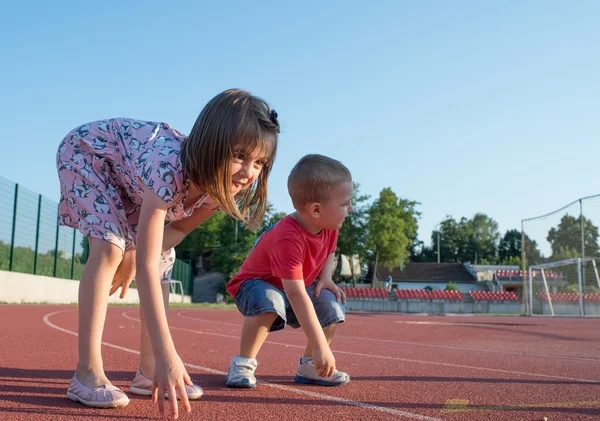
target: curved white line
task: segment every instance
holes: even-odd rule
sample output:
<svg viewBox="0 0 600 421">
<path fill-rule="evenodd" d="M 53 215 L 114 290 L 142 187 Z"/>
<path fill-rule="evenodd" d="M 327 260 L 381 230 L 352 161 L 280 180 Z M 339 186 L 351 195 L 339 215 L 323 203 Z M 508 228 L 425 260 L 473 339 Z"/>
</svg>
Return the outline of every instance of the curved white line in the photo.
<svg viewBox="0 0 600 421">
<path fill-rule="evenodd" d="M 467 365 L 412 359 L 373 354 L 368 354 L 345 351 L 335 349 L 331 349 L 337 354 L 344 354 L 364 357 L 406 362 L 425 364 L 457 368 L 461 368 L 478 371 L 486 371 L 535 377 L 575 381 L 583 383 L 600 384 L 598 380 L 583 379 L 561 376 L 516 371 L 483 367 L 471 366 Z M 240 340 L 239 336 L 230 335 L 208 332 L 199 331 L 190 329 L 174 327 L 170 326 L 170 329 L 199 334 L 222 337 Z M 265 341 L 265 343 L 282 346 L 305 349 L 305 346 L 269 341 Z M 123 316 L 133 321 L 140 322 L 140 320 L 129 316 L 124 311 Z"/>
<path fill-rule="evenodd" d="M 600 362 L 599 358 L 558 355 L 546 354 L 524 352 L 492 350 L 484 349 L 478 349 L 463 347 L 445 345 L 431 344 L 427 344 L 414 342 L 372 338 L 352 336 L 336 335 L 336 338 L 344 338 L 354 340 L 363 340 L 371 342 L 393 343 L 398 344 L 422 347 L 457 350 L 463 351 L 487 353 L 492 353 L 509 355 L 528 356 L 544 358 L 568 359 L 593 362 Z M 178 312 L 177 315 L 181 317 L 197 321 L 207 322 L 216 324 L 233 325 L 231 326 L 241 327 L 240 324 L 198 318 L 189 316 L 182 312 Z M 287 333 L 295 333 L 297 332 L 289 331 Z"/>
<path fill-rule="evenodd" d="M 413 419 L 428 421 L 443 421 L 440 419 L 402 411 L 391 408 L 373 405 L 362 402 L 350 400 L 291 387 L 262 381 L 257 381 L 262 385 L 284 391 L 329 401 L 376 411 Z M 43 318 L 44 323 L 50 327 L 65 333 L 78 336 L 78 333 L 66 329 L 58 326 L 51 322 L 49 318 L 54 315 L 73 310 L 64 310 L 46 314 Z M 226 372 L 221 371 L 184 362 L 184 366 L 213 374 L 226 376 Z M 135 354 L 140 354 L 140 352 L 132 349 L 103 341 L 102 344 L 108 347 Z M 131 320 L 139 322 L 139 319 L 134 319 L 128 316 L 123 312 L 123 316 Z M 170 328 L 172 329 L 183 330 L 180 328 Z"/>
</svg>

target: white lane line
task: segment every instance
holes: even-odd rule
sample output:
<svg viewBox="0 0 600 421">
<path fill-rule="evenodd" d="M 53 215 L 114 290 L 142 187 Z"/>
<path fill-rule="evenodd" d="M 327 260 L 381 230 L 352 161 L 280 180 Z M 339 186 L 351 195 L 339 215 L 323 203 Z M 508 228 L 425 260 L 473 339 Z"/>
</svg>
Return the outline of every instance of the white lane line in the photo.
<svg viewBox="0 0 600 421">
<path fill-rule="evenodd" d="M 516 375 L 554 379 L 574 381 L 583 383 L 600 384 L 599 380 L 584 379 L 546 374 L 542 374 L 509 370 L 481 367 L 450 363 L 439 362 L 435 361 L 419 360 L 383 355 L 359 353 L 333 349 L 335 354 L 343 354 L 364 357 L 406 362 L 433 365 L 457 368 L 462 368 L 477 371 L 485 371 Z M 234 339 L 239 341 L 240 337 L 238 336 L 208 332 L 170 326 L 170 329 L 186 332 Z M 305 349 L 305 346 L 291 344 L 271 341 L 265 341 L 265 343 L 282 346 L 290 348 L 296 348 Z M 134 321 L 139 322 L 141 321 L 130 316 L 124 311 L 123 316 L 128 319 Z"/>
<path fill-rule="evenodd" d="M 387 407 L 373 405 L 358 401 L 355 401 L 328 395 L 300 389 L 288 386 L 259 381 L 262 385 L 292 393 L 308 396 L 327 401 L 334 402 L 393 415 L 413 419 L 428 421 L 443 421 L 440 419 L 413 413 L 402 411 Z M 51 316 L 62 313 L 67 312 L 72 310 L 64 310 L 46 314 L 43 318 L 44 323 L 50 327 L 71 335 L 78 336 L 76 332 L 71 331 L 56 325 L 49 320 Z M 185 366 L 213 374 L 226 376 L 226 372 L 221 371 L 189 363 L 184 363 Z M 102 345 L 123 351 L 139 355 L 139 351 L 114 344 L 108 342 L 102 341 Z M 139 321 L 128 316 L 123 311 L 123 315 L 130 320 Z M 174 328 L 180 330 L 180 328 Z"/>
<path fill-rule="evenodd" d="M 600 358 L 558 355 L 535 353 L 526 352 L 506 351 L 479 349 L 455 346 L 431 344 L 427 344 L 414 342 L 382 339 L 362 337 L 352 336 L 336 335 L 336 338 L 342 338 L 354 340 L 363 340 L 371 342 L 377 342 L 398 344 L 422 347 L 457 350 L 473 352 L 490 353 L 510 355 L 527 356 L 545 358 L 568 359 L 600 363 Z M 241 328 L 241 324 L 231 323 L 198 318 L 186 315 L 182 312 L 178 312 L 177 315 L 181 317 L 197 321 L 220 324 L 235 326 Z M 297 332 L 289 331 L 285 333 L 295 334 Z"/>
</svg>

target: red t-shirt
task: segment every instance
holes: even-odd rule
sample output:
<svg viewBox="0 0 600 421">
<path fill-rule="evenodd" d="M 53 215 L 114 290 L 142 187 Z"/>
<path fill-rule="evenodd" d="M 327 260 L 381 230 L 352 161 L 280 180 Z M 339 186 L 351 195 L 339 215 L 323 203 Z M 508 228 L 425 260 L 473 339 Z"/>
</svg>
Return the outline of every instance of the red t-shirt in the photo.
<svg viewBox="0 0 600 421">
<path fill-rule="evenodd" d="M 305 230 L 292 216 L 288 215 L 263 233 L 259 238 L 238 272 L 227 284 L 227 290 L 232 296 L 236 295 L 242 282 L 252 279 L 259 278 L 271 283 L 278 288 L 283 289 L 282 279 L 303 280 L 307 288 L 315 281 L 329 256 L 335 252 L 338 234 L 337 230 L 323 230 L 318 234 L 312 234 Z"/>
</svg>

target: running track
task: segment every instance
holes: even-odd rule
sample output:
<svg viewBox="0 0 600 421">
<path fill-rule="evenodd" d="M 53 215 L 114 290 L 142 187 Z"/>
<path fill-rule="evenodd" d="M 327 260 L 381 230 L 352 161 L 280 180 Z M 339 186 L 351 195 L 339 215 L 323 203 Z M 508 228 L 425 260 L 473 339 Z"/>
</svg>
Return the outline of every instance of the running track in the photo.
<svg viewBox="0 0 600 421">
<path fill-rule="evenodd" d="M 600 319 L 563 319 L 507 317 L 423 316 L 392 314 L 350 313 L 332 346 L 339 368 L 351 374 L 352 381 L 343 387 L 327 388 L 295 384 L 291 379 L 304 345 L 303 332 L 290 329 L 272 334 L 259 356 L 258 378 L 261 384 L 253 390 L 232 390 L 224 387 L 224 377 L 231 355 L 237 354 L 242 318 L 235 310 L 169 309 L 169 321 L 177 348 L 193 380 L 206 390 L 203 399 L 192 403 L 192 415 L 181 414 L 180 419 L 209 420 L 378 420 L 401 419 L 426 420 L 541 420 L 600 420 Z M 148 399 L 130 395 L 131 403 L 125 408 L 114 410 L 93 410 L 67 400 L 65 393 L 77 359 L 77 309 L 71 306 L 21 305 L 0 305 L 0 420 L 82 420 L 86 419 L 127 420 L 159 419 L 158 409 Z M 103 354 L 108 377 L 126 392 L 137 366 L 140 327 L 138 309 L 129 307 L 109 307 Z"/>
</svg>

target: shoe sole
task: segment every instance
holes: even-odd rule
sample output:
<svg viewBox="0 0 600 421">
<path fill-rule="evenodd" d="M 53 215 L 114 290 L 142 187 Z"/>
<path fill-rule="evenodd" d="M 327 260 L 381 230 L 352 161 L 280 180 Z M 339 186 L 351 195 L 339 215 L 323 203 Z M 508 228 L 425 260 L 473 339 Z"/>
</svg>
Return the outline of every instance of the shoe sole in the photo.
<svg viewBox="0 0 600 421">
<path fill-rule="evenodd" d="M 226 387 L 233 388 L 241 388 L 239 389 L 246 388 L 254 388 L 256 387 L 256 383 L 236 383 L 226 382 Z"/>
<path fill-rule="evenodd" d="M 346 377 L 345 381 L 337 382 L 332 382 L 330 381 L 313 379 L 297 375 L 294 378 L 294 382 L 302 384 L 311 384 L 330 387 L 339 386 L 347 384 L 350 380 L 350 376 Z"/>
<path fill-rule="evenodd" d="M 139 388 L 133 386 L 129 388 L 132 394 L 143 396 L 152 396 L 152 392 L 151 390 Z M 202 397 L 204 393 L 201 393 L 197 395 L 189 395 L 188 393 L 188 400 L 196 400 Z M 165 392 L 165 398 L 169 400 L 168 392 Z M 180 399 L 179 396 L 178 399 Z"/>
<path fill-rule="evenodd" d="M 68 391 L 67 392 L 67 398 L 73 401 L 78 402 L 90 407 L 106 409 L 111 408 L 117 408 L 126 406 L 130 403 L 129 399 L 123 399 L 106 402 L 94 402 L 85 400 L 74 394 Z"/>
</svg>

